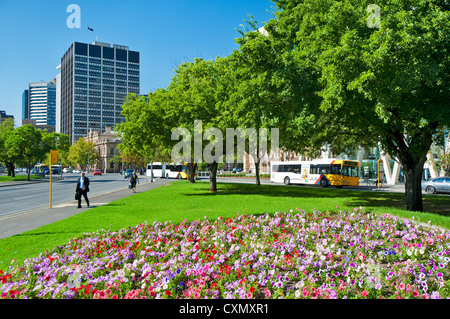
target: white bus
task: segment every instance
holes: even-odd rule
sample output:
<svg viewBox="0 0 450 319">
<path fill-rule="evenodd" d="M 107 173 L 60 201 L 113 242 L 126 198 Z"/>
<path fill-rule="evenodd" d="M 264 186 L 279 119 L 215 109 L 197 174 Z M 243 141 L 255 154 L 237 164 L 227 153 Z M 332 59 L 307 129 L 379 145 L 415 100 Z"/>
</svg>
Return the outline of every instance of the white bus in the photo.
<svg viewBox="0 0 450 319">
<path fill-rule="evenodd" d="M 152 165 L 153 165 L 153 176 L 155 177 L 159 177 L 159 178 L 163 177 L 163 166 L 165 166 L 165 163 L 158 162 L 154 162 L 153 164 L 149 164 L 147 165 L 146 176 L 151 176 Z"/>
<path fill-rule="evenodd" d="M 271 162 L 271 172 L 270 181 L 276 183 L 283 183 L 287 185 L 292 184 L 303 184 L 320 185 L 324 187 L 331 186 L 341 187 L 344 186 L 359 186 L 359 162 L 350 160 L 324 159 L 325 160 L 303 161 L 275 161 Z"/>
<path fill-rule="evenodd" d="M 184 164 L 176 164 L 170 163 L 170 164 L 158 162 L 153 162 L 153 176 L 161 178 L 168 178 L 185 179 L 188 177 L 187 166 Z M 151 176 L 152 164 L 147 164 L 146 176 Z M 195 178 L 197 178 L 197 173 L 196 171 Z M 197 170 L 197 165 L 195 165 L 196 169 Z"/>
</svg>

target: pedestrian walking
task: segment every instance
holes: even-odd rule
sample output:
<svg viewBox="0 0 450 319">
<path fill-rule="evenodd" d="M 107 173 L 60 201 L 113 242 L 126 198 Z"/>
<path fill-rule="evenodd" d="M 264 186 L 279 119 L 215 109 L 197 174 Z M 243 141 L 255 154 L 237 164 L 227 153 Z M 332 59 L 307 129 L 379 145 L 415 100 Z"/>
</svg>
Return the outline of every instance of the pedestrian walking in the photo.
<svg viewBox="0 0 450 319">
<path fill-rule="evenodd" d="M 81 208 L 81 204 L 82 196 L 83 196 L 85 200 L 88 207 L 89 207 L 89 200 L 87 194 L 88 191 L 89 193 L 89 186 L 90 182 L 88 177 L 85 177 L 85 172 L 82 172 L 80 177 L 79 177 L 77 181 L 76 192 L 78 201 L 78 205 L 77 208 Z"/>
<path fill-rule="evenodd" d="M 138 176 L 137 176 L 135 171 L 134 171 L 131 176 L 130 178 L 130 182 L 131 188 L 133 191 L 133 193 L 136 193 L 136 184 L 140 182 L 139 181 Z"/>
</svg>

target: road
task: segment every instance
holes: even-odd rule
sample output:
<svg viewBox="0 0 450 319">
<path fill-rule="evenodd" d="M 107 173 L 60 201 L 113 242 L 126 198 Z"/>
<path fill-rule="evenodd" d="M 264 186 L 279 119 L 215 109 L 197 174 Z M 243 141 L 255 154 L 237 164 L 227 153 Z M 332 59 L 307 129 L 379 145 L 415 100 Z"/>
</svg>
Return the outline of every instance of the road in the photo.
<svg viewBox="0 0 450 319">
<path fill-rule="evenodd" d="M 3 216 L 41 207 L 49 207 L 50 201 L 50 182 L 37 182 L 35 183 L 23 184 L 11 186 L 4 186 L 0 187 L 0 217 Z M 90 180 L 90 191 L 87 196 L 91 196 L 121 189 L 127 190 L 128 180 L 118 173 L 110 173 L 99 176 L 94 176 L 90 173 L 86 175 Z M 52 179 L 52 205 L 69 201 L 74 200 L 75 189 L 76 181 L 80 174 L 72 174 L 63 174 L 63 179 Z M 147 181 L 148 177 L 144 176 L 138 176 L 142 182 Z"/>
</svg>

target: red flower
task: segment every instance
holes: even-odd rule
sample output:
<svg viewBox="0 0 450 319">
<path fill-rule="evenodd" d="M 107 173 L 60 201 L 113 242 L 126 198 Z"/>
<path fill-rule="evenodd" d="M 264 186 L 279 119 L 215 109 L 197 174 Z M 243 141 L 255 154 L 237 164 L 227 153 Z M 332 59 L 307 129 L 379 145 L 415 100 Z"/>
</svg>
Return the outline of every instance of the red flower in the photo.
<svg viewBox="0 0 450 319">
<path fill-rule="evenodd" d="M 171 294 L 169 290 L 166 290 L 165 293 L 165 295 L 170 296 L 171 296 Z"/>
<path fill-rule="evenodd" d="M 366 297 L 367 297 L 367 291 L 365 290 L 361 292 L 361 296 Z"/>
</svg>

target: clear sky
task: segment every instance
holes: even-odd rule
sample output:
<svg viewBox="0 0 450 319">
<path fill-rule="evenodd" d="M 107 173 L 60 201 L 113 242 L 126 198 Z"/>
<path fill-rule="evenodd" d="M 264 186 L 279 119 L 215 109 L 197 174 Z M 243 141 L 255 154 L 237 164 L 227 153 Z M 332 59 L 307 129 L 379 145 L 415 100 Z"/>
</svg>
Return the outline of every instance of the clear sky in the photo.
<svg viewBox="0 0 450 319">
<path fill-rule="evenodd" d="M 16 126 L 20 126 L 22 117 L 22 94 L 30 82 L 49 81 L 56 77 L 61 58 L 73 41 L 91 43 L 96 40 L 113 44 L 125 45 L 141 54 L 141 77 L 140 90 L 142 94 L 167 86 L 172 78 L 176 67 L 185 61 L 191 61 L 198 56 L 207 60 L 227 56 L 238 46 L 234 40 L 240 36 L 236 29 L 242 29 L 241 26 L 251 13 L 260 26 L 273 17 L 274 3 L 269 0 L 171 0 L 165 1 L 147 0 L 95 1 L 73 0 L 0 0 L 0 110 L 4 110 L 9 115 L 14 115 Z M 80 28 L 68 28 L 67 21 L 74 11 L 66 12 L 69 4 L 77 4 L 80 9 Z M 87 30 L 88 24 L 94 31 Z"/>
</svg>

